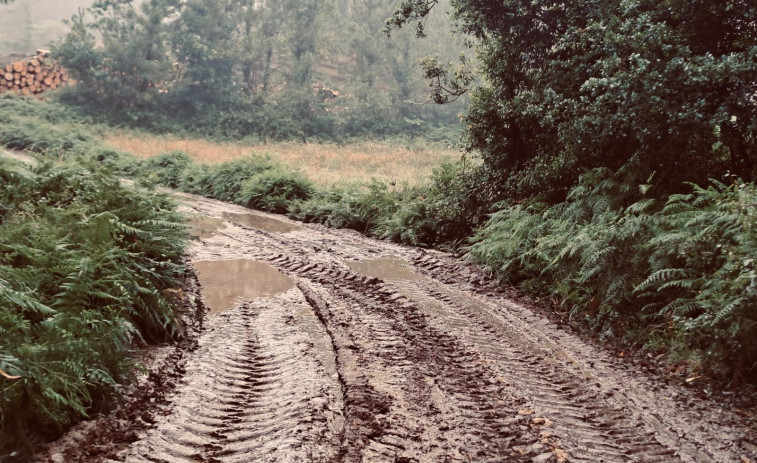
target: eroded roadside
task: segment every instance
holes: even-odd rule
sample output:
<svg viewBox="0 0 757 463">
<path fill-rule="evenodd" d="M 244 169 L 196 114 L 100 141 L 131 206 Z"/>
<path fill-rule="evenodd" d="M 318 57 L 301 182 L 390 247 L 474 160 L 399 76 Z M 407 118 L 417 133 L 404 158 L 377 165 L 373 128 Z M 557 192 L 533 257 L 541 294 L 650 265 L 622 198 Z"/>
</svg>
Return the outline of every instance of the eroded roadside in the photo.
<svg viewBox="0 0 757 463">
<path fill-rule="evenodd" d="M 184 374 L 148 429 L 135 430 L 132 444 L 108 456 L 109 461 L 199 462 L 566 462 L 756 462 L 755 447 L 742 419 L 725 407 L 702 399 L 686 389 L 653 378 L 558 327 L 490 282 L 480 272 L 448 255 L 365 238 L 355 232 L 298 224 L 281 217 L 247 211 L 236 206 L 181 193 L 186 212 L 194 215 L 199 230 L 189 255 L 220 282 L 240 273 L 242 267 L 257 268 L 218 300 L 233 301 L 208 316 L 196 350 L 187 360 Z M 206 284 L 206 301 L 218 283 Z"/>
</svg>

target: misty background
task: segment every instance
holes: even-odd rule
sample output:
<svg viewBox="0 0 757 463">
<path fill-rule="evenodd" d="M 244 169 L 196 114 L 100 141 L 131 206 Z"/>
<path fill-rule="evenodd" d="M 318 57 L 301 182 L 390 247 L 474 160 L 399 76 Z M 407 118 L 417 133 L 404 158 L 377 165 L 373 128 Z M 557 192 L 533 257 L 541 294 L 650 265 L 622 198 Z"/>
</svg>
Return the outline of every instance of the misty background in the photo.
<svg viewBox="0 0 757 463">
<path fill-rule="evenodd" d="M 7 5 L 0 5 L 0 55 L 7 55 L 12 53 L 31 54 L 38 48 L 46 48 L 51 41 L 61 38 L 66 34 L 69 28 L 64 22 L 76 13 L 81 8 L 86 8 L 92 5 L 93 0 L 17 0 Z"/>
</svg>

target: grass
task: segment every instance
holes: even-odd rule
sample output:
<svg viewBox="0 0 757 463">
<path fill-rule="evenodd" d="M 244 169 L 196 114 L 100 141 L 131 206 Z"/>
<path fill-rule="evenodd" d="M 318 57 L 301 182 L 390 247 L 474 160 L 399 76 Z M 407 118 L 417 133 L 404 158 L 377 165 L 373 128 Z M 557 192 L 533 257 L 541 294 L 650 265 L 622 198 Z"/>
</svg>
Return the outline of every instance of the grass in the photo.
<svg viewBox="0 0 757 463">
<path fill-rule="evenodd" d="M 182 151 L 198 163 L 217 164 L 238 159 L 249 154 L 267 155 L 277 162 L 298 169 L 320 186 L 327 187 L 347 181 L 367 183 L 374 179 L 390 184 L 418 185 L 431 177 L 433 170 L 443 164 L 460 156 L 459 151 L 446 147 L 422 146 L 416 142 L 364 141 L 345 144 L 286 142 L 259 144 L 240 142 L 214 142 L 200 139 L 176 138 L 154 135 L 119 131 L 105 135 L 106 143 L 144 159 L 173 151 Z"/>
</svg>

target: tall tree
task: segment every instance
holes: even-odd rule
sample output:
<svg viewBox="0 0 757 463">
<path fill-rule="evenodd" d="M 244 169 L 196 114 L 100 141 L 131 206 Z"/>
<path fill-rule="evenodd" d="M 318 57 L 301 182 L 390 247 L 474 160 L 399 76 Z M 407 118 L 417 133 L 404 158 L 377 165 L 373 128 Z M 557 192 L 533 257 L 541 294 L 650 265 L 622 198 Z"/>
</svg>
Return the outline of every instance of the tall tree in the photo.
<svg viewBox="0 0 757 463">
<path fill-rule="evenodd" d="M 680 188 L 683 180 L 704 182 L 708 176 L 724 178 L 729 172 L 749 179 L 757 176 L 757 21 L 757 4 L 748 0 L 728 0 L 715 4 L 706 0 L 497 0 L 453 0 L 452 5 L 461 31 L 477 41 L 485 84 L 474 90 L 472 104 L 465 117 L 468 148 L 479 151 L 498 185 L 505 185 L 502 193 L 521 197 L 550 189 L 564 192 L 582 170 L 603 165 L 616 169 L 625 166 L 643 178 L 653 173 L 673 190 Z M 439 0 L 404 0 L 389 22 L 394 27 L 413 24 L 422 35 L 424 20 Z"/>
<path fill-rule="evenodd" d="M 170 19 L 175 17 L 180 0 L 147 0 L 136 8 L 132 0 L 97 0 L 89 10 L 94 17 L 94 21 L 86 24 L 83 12 L 73 18 L 71 33 L 57 46 L 57 53 L 63 65 L 73 72 L 76 79 L 94 90 L 97 98 L 104 98 L 117 109 L 127 107 L 143 107 L 150 104 L 166 83 L 171 80 L 172 65 L 170 59 L 167 25 Z M 97 46 L 96 35 L 101 36 L 103 47 Z"/>
</svg>

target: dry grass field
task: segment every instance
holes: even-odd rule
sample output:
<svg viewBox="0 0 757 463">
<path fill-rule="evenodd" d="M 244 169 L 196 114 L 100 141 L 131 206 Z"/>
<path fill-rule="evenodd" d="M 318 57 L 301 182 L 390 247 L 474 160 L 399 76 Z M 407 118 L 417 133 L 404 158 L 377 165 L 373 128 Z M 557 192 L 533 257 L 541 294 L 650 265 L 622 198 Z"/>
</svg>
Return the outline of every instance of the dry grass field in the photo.
<svg viewBox="0 0 757 463">
<path fill-rule="evenodd" d="M 175 150 L 184 151 L 198 162 L 212 164 L 231 160 L 247 154 L 268 155 L 282 163 L 299 169 L 315 182 L 325 186 L 343 182 L 368 181 L 372 178 L 388 182 L 413 185 L 420 183 L 429 178 L 434 168 L 445 161 L 460 158 L 460 152 L 453 149 L 420 148 L 411 149 L 387 142 L 376 142 L 368 141 L 343 145 L 320 143 L 281 142 L 255 145 L 242 143 L 219 143 L 198 139 L 173 138 L 132 132 L 117 132 L 106 135 L 106 143 L 144 158 Z"/>
</svg>

